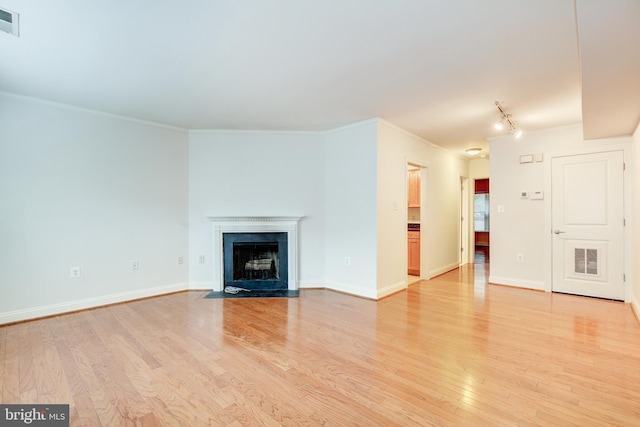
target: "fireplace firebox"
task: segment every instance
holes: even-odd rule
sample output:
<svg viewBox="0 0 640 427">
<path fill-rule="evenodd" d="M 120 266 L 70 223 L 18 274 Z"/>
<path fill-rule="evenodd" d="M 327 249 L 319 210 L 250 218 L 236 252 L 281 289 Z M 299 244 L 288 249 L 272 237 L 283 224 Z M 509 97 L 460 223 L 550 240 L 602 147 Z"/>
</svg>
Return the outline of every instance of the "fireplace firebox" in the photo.
<svg viewBox="0 0 640 427">
<path fill-rule="evenodd" d="M 223 233 L 223 251 L 224 287 L 229 286 L 252 290 L 288 290 L 288 236 L 286 232 L 239 232 L 237 233 Z"/>
</svg>

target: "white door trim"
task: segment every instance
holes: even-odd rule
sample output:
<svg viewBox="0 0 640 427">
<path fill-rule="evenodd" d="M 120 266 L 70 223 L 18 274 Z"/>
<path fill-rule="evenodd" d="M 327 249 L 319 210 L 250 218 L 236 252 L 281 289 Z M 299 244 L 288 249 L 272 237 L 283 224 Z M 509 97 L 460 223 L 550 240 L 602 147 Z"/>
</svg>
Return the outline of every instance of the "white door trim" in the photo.
<svg viewBox="0 0 640 427">
<path fill-rule="evenodd" d="M 460 228 L 460 242 L 461 248 L 459 259 L 460 266 L 472 262 L 472 253 L 470 243 L 470 223 L 469 221 L 470 215 L 473 215 L 472 210 L 470 207 L 470 201 L 469 188 L 471 179 L 465 176 L 460 176 L 460 184 L 461 188 L 460 193 L 460 213 L 461 217 Z"/>
<path fill-rule="evenodd" d="M 427 246 L 429 225 L 427 219 L 428 219 L 426 207 L 428 203 L 428 174 L 430 166 L 428 162 L 418 161 L 405 157 L 405 178 L 410 166 L 420 167 L 420 279 L 429 279 L 428 258 L 428 244 Z M 408 185 L 405 184 L 405 195 L 408 195 Z M 405 223 L 405 230 L 404 234 L 406 239 L 406 220 Z M 406 212 L 407 203 L 404 203 L 404 208 Z M 406 177 L 404 182 L 407 183 Z"/>
</svg>

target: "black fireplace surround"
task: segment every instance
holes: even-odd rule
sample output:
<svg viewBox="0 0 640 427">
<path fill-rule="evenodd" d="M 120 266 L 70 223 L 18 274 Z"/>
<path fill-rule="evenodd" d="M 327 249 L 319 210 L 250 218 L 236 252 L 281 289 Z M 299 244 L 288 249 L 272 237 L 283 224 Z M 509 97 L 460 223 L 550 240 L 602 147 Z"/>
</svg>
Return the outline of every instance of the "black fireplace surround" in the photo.
<svg viewBox="0 0 640 427">
<path fill-rule="evenodd" d="M 288 290 L 288 236 L 286 232 L 253 232 L 251 233 L 223 233 L 223 253 L 224 287 L 231 286 L 251 290 Z"/>
</svg>

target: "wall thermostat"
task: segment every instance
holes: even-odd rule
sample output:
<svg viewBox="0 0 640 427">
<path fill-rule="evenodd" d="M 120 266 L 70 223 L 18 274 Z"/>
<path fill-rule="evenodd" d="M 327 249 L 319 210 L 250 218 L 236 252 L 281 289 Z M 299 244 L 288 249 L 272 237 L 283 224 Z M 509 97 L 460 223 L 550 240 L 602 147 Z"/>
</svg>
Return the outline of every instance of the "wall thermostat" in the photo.
<svg viewBox="0 0 640 427">
<path fill-rule="evenodd" d="M 520 158 L 520 162 L 521 164 L 528 163 L 533 163 L 534 159 L 534 156 L 531 154 L 527 155 L 521 155 Z"/>
<path fill-rule="evenodd" d="M 540 200 L 544 199 L 544 196 L 543 191 L 534 191 L 531 196 L 531 200 Z"/>
</svg>

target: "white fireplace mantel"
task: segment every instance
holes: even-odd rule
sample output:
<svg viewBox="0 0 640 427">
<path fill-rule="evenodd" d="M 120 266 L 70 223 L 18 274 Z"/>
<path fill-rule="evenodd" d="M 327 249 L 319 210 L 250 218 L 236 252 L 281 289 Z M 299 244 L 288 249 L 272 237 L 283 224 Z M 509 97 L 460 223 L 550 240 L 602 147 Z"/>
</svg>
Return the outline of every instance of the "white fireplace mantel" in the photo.
<svg viewBox="0 0 640 427">
<path fill-rule="evenodd" d="M 288 290 L 298 290 L 297 263 L 298 254 L 297 250 L 298 234 L 298 223 L 302 216 L 210 216 L 206 217 L 213 223 L 213 291 L 222 291 L 224 284 L 223 253 L 223 233 L 264 232 L 287 232 L 288 270 Z"/>
</svg>

